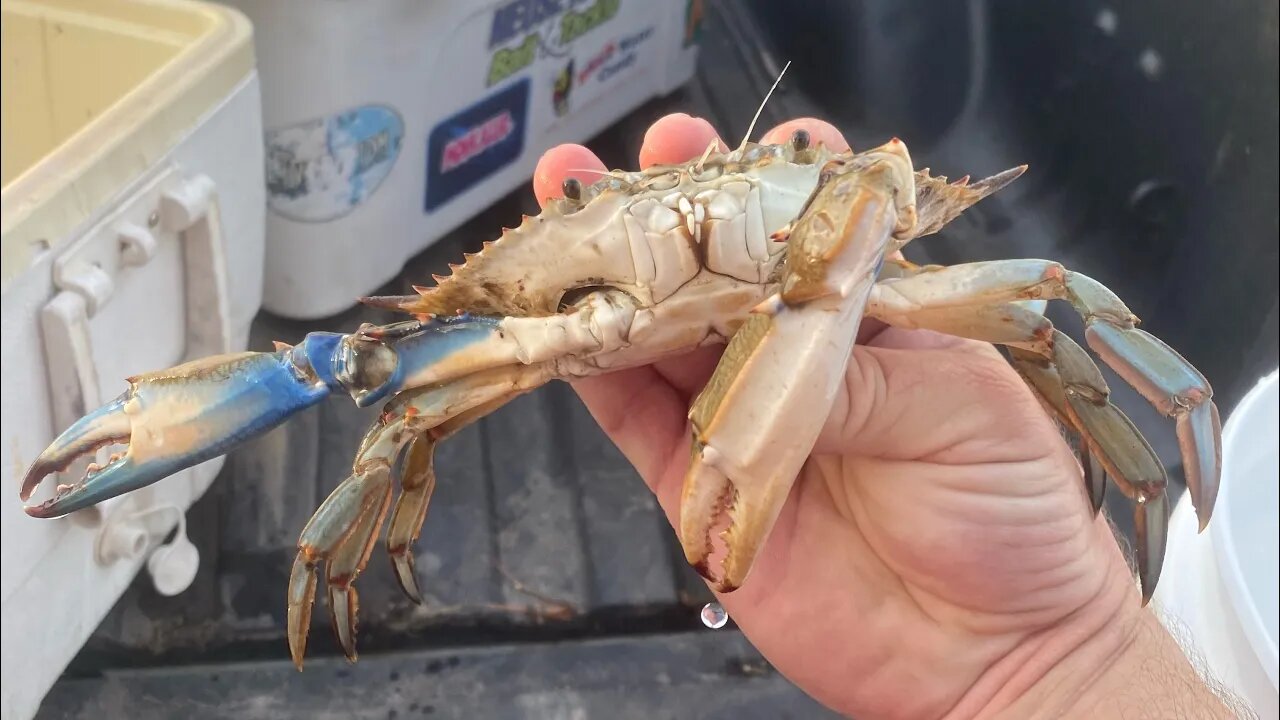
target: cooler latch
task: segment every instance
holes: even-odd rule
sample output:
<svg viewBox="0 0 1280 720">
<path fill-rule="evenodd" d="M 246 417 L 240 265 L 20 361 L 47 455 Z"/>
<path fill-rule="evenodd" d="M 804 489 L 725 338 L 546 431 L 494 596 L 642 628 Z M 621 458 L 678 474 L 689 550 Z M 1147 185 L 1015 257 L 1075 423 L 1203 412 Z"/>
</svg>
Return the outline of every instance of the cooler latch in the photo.
<svg viewBox="0 0 1280 720">
<path fill-rule="evenodd" d="M 185 360 L 230 352 L 232 339 L 227 273 L 215 182 L 203 174 L 184 179 L 176 168 L 166 167 L 144 182 L 133 198 L 81 236 L 52 263 L 56 296 L 42 309 L 41 319 L 55 432 L 59 432 L 104 402 L 90 331 L 92 321 L 116 293 L 118 278 L 127 268 L 141 268 L 152 261 L 162 243 L 175 242 L 182 244 L 186 327 Z M 98 506 L 72 516 L 100 526 L 98 561 L 106 564 L 135 556 L 178 525 L 173 542 L 155 551 L 147 567 L 167 595 L 182 591 L 192 575 L 190 542 L 186 539 L 182 511 L 169 503 L 155 502 L 113 517 L 113 512 L 128 496 L 107 501 Z M 86 460 L 61 473 L 59 483 L 82 476 Z M 164 559 L 181 560 L 182 568 L 168 568 Z M 121 545 L 122 537 L 134 539 Z"/>
</svg>

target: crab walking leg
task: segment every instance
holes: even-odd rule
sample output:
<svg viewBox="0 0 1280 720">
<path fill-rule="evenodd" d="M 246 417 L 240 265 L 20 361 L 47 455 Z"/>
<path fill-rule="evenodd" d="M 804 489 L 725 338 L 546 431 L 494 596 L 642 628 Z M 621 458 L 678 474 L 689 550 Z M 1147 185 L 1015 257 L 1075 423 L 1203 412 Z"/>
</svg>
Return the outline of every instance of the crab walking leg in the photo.
<svg viewBox="0 0 1280 720">
<path fill-rule="evenodd" d="M 1080 463 L 1085 486 L 1090 500 L 1092 511 L 1095 516 L 1101 511 L 1105 498 L 1107 474 L 1105 469 L 1090 449 L 1088 439 L 1084 431 L 1074 427 L 1074 423 L 1064 423 L 1070 430 L 1072 445 Z M 1034 385 L 1028 385 L 1034 389 Z"/>
<path fill-rule="evenodd" d="M 1026 381 L 1044 397 L 1059 393 L 1064 399 L 1064 410 L 1088 447 L 1081 458 L 1095 509 L 1101 504 L 1100 475 L 1111 477 L 1128 498 L 1135 502 L 1134 514 L 1138 572 L 1144 605 L 1149 602 L 1159 581 L 1166 547 L 1169 510 L 1166 490 L 1167 480 L 1163 466 L 1154 451 L 1128 418 L 1107 399 L 1110 391 L 1096 365 L 1080 347 L 1066 335 L 1054 330 L 1054 355 L 1052 359 L 1014 347 L 1010 348 L 1013 366 Z"/>
<path fill-rule="evenodd" d="M 1105 498 L 1107 473 L 1090 449 L 1084 430 L 1078 427 L 1076 421 L 1067 408 L 1065 389 L 1060 382 L 1042 383 L 1043 389 L 1030 381 L 1024 373 L 1020 373 L 1033 393 L 1048 413 L 1055 418 L 1063 429 L 1064 439 L 1070 443 L 1080 463 L 1085 487 L 1095 516 L 1100 512 Z M 1036 327 L 1040 321 L 1026 315 L 1021 336 L 1017 331 L 1011 332 L 1011 324 L 1016 324 L 1018 320 L 1007 317 L 1007 312 L 999 323 L 991 323 L 988 318 L 981 336 L 985 341 L 1007 344 L 1007 338 L 1019 339 L 1026 336 L 1026 327 Z M 942 266 L 920 267 L 904 261 L 890 259 L 880 277 L 907 276 L 938 269 Z M 949 334 L 976 339 L 975 335 L 960 332 L 961 326 L 972 327 L 973 315 L 958 322 L 941 324 Z M 1046 301 L 1040 300 L 1014 301 L 1008 305 L 1023 307 L 1038 316 L 1043 314 Z M 982 313 L 999 312 L 1002 308 L 986 308 L 980 306 L 973 312 Z M 927 322 L 927 316 L 922 313 L 919 322 Z M 868 313 L 874 316 L 876 309 L 871 308 Z M 944 313 L 952 312 L 944 309 Z"/>
<path fill-rule="evenodd" d="M 442 441 L 484 416 L 492 413 L 526 391 L 522 389 L 502 395 L 417 434 L 409 443 L 400 480 L 402 493 L 397 501 L 388 529 L 386 545 L 397 580 L 403 592 L 415 603 L 421 604 L 422 600 L 416 577 L 412 547 L 419 537 L 436 483 L 433 461 L 435 448 Z"/>
<path fill-rule="evenodd" d="M 1138 319 L 1113 292 L 1091 278 L 1046 260 L 1014 260 L 973 263 L 938 269 L 909 277 L 881 282 L 873 292 L 872 304 L 886 315 L 902 317 L 927 307 L 931 310 L 1027 300 L 1060 300 L 1068 302 L 1084 320 L 1086 341 L 1099 357 L 1160 412 L 1174 419 L 1188 487 L 1202 532 L 1211 518 L 1216 499 L 1221 471 L 1221 423 L 1209 383 L 1191 364 L 1157 338 L 1138 328 Z M 1068 393 L 1070 407 L 1080 413 L 1081 396 Z"/>
<path fill-rule="evenodd" d="M 849 359 L 867 298 L 891 237 L 910 233 L 915 222 L 911 161 L 904 145 L 896 139 L 848 164 L 825 167 L 821 184 L 789 234 L 789 262 L 779 293 L 758 307 L 729 342 L 715 373 L 691 407 L 693 457 L 684 484 L 679 533 L 688 560 L 719 592 L 733 591 L 745 580 L 825 422 Z M 709 564 L 712 526 L 726 506 L 731 520 L 724 537 L 728 552 L 720 578 L 714 578 Z"/>
<path fill-rule="evenodd" d="M 436 428 L 442 438 L 515 396 L 537 388 L 556 376 L 551 363 L 516 365 L 489 370 L 439 386 L 412 391 L 393 400 L 366 434 L 350 475 L 325 500 L 301 533 L 288 589 L 288 638 L 294 664 L 302 667 L 320 563 L 325 563 L 331 620 L 339 642 L 349 660 L 354 661 L 358 595 L 353 584 L 366 565 L 377 534 L 384 521 L 391 497 L 395 461 L 407 444 L 414 443 L 401 484 L 405 491 L 397 505 L 388 539 L 389 548 L 410 544 L 405 538 L 417 536 L 434 479 L 422 475 L 431 472 L 430 456 L 437 438 L 430 434 Z M 398 577 L 404 582 L 403 571 L 396 562 Z M 427 445 L 417 446 L 426 437 Z"/>
<path fill-rule="evenodd" d="M 410 443 L 406 452 L 400 480 L 401 493 L 397 501 L 387 533 L 386 546 L 397 581 L 404 593 L 416 604 L 422 604 L 421 593 L 417 583 L 412 547 L 419 537 L 426 515 L 430 499 L 436 486 L 436 477 L 434 469 L 434 452 L 438 439 L 431 430 L 416 436 Z"/>
<path fill-rule="evenodd" d="M 878 285 L 868 304 L 868 315 L 897 327 L 926 329 L 1007 346 L 1016 369 L 1045 405 L 1088 444 L 1081 458 L 1090 500 L 1096 514 L 1101 504 L 1105 474 L 1113 478 L 1126 496 L 1135 502 L 1139 574 L 1144 604 L 1148 602 L 1160 576 L 1167 533 L 1167 479 L 1160 459 L 1129 419 L 1109 401 L 1110 390 L 1097 366 L 1077 343 L 1054 327 L 1046 317 L 1015 302 L 973 306 L 948 305 L 941 299 L 941 307 L 926 306 L 905 310 L 887 306 Z"/>
</svg>

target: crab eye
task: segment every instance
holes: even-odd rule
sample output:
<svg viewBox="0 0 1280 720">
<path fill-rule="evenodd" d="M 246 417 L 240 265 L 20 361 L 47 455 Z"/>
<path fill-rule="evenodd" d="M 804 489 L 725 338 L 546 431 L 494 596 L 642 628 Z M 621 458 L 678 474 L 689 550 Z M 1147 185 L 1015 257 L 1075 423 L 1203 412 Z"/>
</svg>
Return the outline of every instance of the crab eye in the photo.
<svg viewBox="0 0 1280 720">
<path fill-rule="evenodd" d="M 581 200 L 582 192 L 582 184 L 577 178 L 569 177 L 562 182 L 562 191 L 565 198 L 576 201 Z"/>
<path fill-rule="evenodd" d="M 801 128 L 794 131 L 791 138 L 791 145 L 795 152 L 801 152 L 809 148 L 811 143 L 811 136 L 807 130 Z"/>
</svg>

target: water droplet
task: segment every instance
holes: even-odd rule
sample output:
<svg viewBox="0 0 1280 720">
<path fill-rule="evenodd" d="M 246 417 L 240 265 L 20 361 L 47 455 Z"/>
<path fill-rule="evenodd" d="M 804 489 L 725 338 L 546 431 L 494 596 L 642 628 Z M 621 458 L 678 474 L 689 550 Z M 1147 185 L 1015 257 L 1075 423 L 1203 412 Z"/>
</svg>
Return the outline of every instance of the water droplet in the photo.
<svg viewBox="0 0 1280 720">
<path fill-rule="evenodd" d="M 700 614 L 703 624 L 707 627 L 713 629 L 719 629 L 725 626 L 729 619 L 728 613 L 724 609 L 718 602 L 710 602 L 703 607 Z"/>
</svg>

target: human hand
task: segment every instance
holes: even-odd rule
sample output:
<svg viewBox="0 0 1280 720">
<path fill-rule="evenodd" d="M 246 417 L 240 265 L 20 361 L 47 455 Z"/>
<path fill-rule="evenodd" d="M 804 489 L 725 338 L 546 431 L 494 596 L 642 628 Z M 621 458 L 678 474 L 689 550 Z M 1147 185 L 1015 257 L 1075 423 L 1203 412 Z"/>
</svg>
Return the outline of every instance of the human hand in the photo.
<svg viewBox="0 0 1280 720">
<path fill-rule="evenodd" d="M 1173 641 L 1142 606 L 1133 576 L 1105 518 L 1092 514 L 1079 464 L 1036 398 L 992 346 L 928 332 L 885 327 L 867 320 L 829 419 L 744 587 L 718 597 L 745 634 L 778 670 L 825 705 L 859 718 L 1032 716 L 1095 711 L 1119 712 L 1129 700 L 1150 711 L 1171 700 L 1176 708 L 1223 708 L 1201 685 Z M 638 470 L 674 526 L 678 528 L 681 488 L 690 458 L 688 408 L 715 368 L 722 346 L 646 366 L 574 381 L 575 388 L 597 421 Z M 639 158 L 641 168 L 698 158 L 714 139 L 727 149 L 708 122 L 683 115 L 659 119 L 648 131 Z M 590 185 L 605 166 L 586 148 L 567 144 L 548 151 L 538 164 L 533 187 L 540 202 L 559 195 L 567 176 Z M 849 147 L 837 129 L 822 121 L 806 119 L 783 124 L 763 135 L 762 143 L 784 143 L 798 127 L 835 150 Z"/>
</svg>

